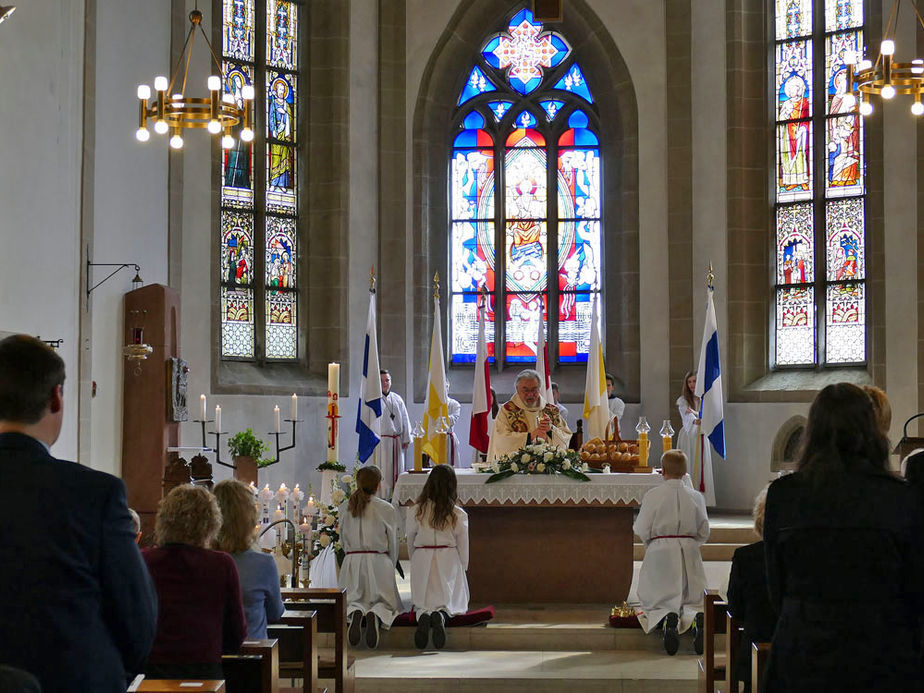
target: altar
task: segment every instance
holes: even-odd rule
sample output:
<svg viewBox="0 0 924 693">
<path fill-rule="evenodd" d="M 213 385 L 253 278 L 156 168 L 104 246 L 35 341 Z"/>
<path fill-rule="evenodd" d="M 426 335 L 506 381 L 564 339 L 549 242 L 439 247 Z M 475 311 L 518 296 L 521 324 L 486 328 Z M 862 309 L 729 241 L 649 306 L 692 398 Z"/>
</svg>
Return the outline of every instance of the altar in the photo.
<svg viewBox="0 0 924 693">
<path fill-rule="evenodd" d="M 659 474 L 591 474 L 589 483 L 557 475 L 518 475 L 496 483 L 485 484 L 489 475 L 463 469 L 457 471 L 459 502 L 469 515 L 470 556 L 468 576 L 472 603 L 618 603 L 627 598 L 631 584 L 633 560 L 633 511 L 647 491 L 661 481 Z M 396 506 L 413 505 L 427 479 L 426 475 L 405 473 L 398 478 L 393 497 Z"/>
</svg>

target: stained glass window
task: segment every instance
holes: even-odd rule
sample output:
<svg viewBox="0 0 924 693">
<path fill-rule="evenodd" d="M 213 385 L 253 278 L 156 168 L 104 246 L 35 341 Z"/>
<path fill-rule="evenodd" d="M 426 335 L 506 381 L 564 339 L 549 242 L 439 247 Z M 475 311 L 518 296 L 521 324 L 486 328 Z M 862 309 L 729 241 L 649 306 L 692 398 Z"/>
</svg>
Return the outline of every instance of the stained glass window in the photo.
<svg viewBox="0 0 924 693">
<path fill-rule="evenodd" d="M 483 287 L 487 292 L 486 316 L 489 358 L 517 364 L 535 363 L 540 320 L 545 326 L 551 357 L 561 363 L 586 362 L 589 346 L 592 300 L 599 295 L 602 251 L 601 161 L 597 131 L 598 116 L 589 88 L 565 38 L 544 28 L 526 8 L 512 16 L 505 31 L 489 36 L 468 72 L 453 122 L 450 195 L 451 362 L 474 362 L 477 342 L 477 311 Z"/>
<path fill-rule="evenodd" d="M 865 215 L 865 160 L 862 118 L 846 103 L 847 71 L 844 59 L 849 52 L 863 52 L 863 0 L 775 0 L 774 95 L 776 114 L 776 232 L 775 279 L 776 320 L 774 361 L 777 366 L 836 365 L 863 363 L 866 359 Z"/>
<path fill-rule="evenodd" d="M 258 137 L 249 143 L 238 140 L 220 155 L 221 329 L 221 355 L 227 359 L 273 361 L 290 361 L 298 358 L 297 324 L 298 308 L 298 202 L 299 44 L 298 39 L 300 2 L 289 0 L 222 0 L 222 64 L 226 97 L 243 104 L 241 93 L 245 85 L 253 86 L 257 95 L 250 115 Z M 265 17 L 265 32 L 257 34 L 257 16 Z"/>
</svg>

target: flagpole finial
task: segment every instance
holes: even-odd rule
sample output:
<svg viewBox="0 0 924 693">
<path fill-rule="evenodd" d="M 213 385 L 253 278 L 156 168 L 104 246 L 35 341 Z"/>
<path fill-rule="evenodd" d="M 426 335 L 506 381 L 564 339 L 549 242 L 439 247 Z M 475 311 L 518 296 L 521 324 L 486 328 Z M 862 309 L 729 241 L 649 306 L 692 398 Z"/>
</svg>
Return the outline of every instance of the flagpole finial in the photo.
<svg viewBox="0 0 924 693">
<path fill-rule="evenodd" d="M 438 299 L 440 298 L 439 287 L 440 284 L 438 272 L 435 272 L 433 280 L 434 284 L 434 298 Z"/>
<path fill-rule="evenodd" d="M 714 275 L 713 266 L 710 260 L 709 270 L 707 274 L 706 284 L 709 289 L 713 289 Z"/>
<path fill-rule="evenodd" d="M 375 293 L 375 283 L 376 281 L 374 271 L 374 265 L 372 265 L 370 269 L 370 287 L 369 289 L 370 293 Z"/>
</svg>

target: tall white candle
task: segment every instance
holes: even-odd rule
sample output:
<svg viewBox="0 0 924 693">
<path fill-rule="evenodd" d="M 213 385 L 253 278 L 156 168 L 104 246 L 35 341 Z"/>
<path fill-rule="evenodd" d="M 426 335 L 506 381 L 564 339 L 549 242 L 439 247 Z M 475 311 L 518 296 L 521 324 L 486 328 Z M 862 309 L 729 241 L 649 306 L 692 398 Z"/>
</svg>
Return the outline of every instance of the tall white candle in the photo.
<svg viewBox="0 0 924 693">
<path fill-rule="evenodd" d="M 274 410 L 274 414 L 275 432 L 281 432 L 280 411 L 279 406 L 275 404 Z"/>
<path fill-rule="evenodd" d="M 200 395 L 200 421 L 207 421 L 207 409 L 206 396 L 204 393 Z"/>
<path fill-rule="evenodd" d="M 215 426 L 215 431 L 221 433 L 221 409 L 220 405 L 216 405 L 215 414 L 215 418 L 214 422 Z"/>
<path fill-rule="evenodd" d="M 337 394 L 339 391 L 340 363 L 329 363 L 328 370 L 328 385 L 329 393 Z"/>
<path fill-rule="evenodd" d="M 297 420 L 297 396 L 294 392 L 291 399 L 291 420 Z"/>
<path fill-rule="evenodd" d="M 338 421 L 339 415 L 339 387 L 340 363 L 330 363 L 328 367 L 328 410 L 326 418 L 328 419 L 328 428 L 327 461 L 334 462 L 338 462 L 338 451 L 339 429 Z"/>
</svg>

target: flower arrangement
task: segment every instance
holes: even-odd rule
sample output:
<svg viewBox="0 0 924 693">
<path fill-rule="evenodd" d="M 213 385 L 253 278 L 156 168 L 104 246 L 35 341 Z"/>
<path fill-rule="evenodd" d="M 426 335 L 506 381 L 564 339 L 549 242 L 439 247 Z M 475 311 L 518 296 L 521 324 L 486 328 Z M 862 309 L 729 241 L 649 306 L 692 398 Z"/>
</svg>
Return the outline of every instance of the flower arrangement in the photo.
<svg viewBox="0 0 924 693">
<path fill-rule="evenodd" d="M 339 506 L 356 487 L 355 470 L 352 475 L 347 474 L 331 482 L 331 505 L 319 504 L 317 526 L 312 536 L 311 555 L 312 559 L 329 546 L 333 546 L 338 565 L 342 564 L 345 555 L 339 533 Z M 347 491 L 343 490 L 346 485 Z"/>
<path fill-rule="evenodd" d="M 515 452 L 502 457 L 485 471 L 493 472 L 485 483 L 493 483 L 510 477 L 516 474 L 560 474 L 579 481 L 590 481 L 586 473 L 590 469 L 586 463 L 582 463 L 578 452 L 571 450 L 563 450 L 549 445 L 543 442 L 535 442 L 527 445 Z"/>
</svg>

